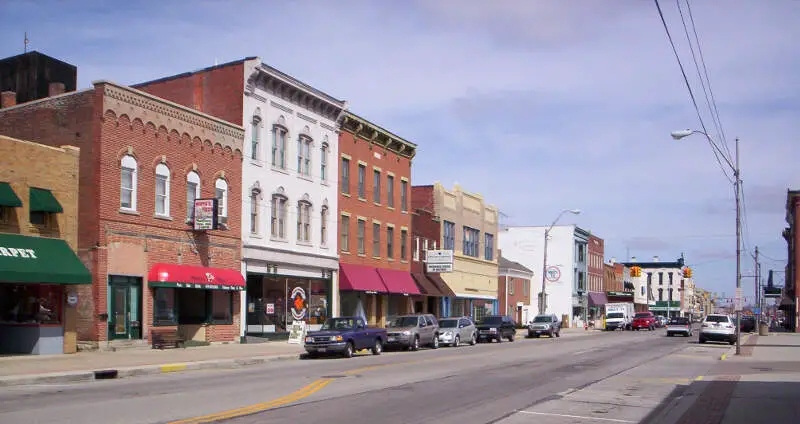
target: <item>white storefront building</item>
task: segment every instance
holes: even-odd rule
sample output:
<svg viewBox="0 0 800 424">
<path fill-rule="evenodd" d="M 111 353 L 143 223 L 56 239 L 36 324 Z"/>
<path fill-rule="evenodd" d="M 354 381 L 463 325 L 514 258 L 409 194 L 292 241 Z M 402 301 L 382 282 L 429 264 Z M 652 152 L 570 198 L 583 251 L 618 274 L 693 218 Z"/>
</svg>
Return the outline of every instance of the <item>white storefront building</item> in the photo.
<svg viewBox="0 0 800 424">
<path fill-rule="evenodd" d="M 262 63 L 258 58 L 245 61 L 244 125 L 245 129 L 245 153 L 243 163 L 242 245 L 242 272 L 247 278 L 247 289 L 242 304 L 242 335 L 260 336 L 286 332 L 294 320 L 304 320 L 311 329 L 319 328 L 325 318 L 337 312 L 338 274 L 337 200 L 338 194 L 338 137 L 337 120 L 347 104 Z"/>
</svg>

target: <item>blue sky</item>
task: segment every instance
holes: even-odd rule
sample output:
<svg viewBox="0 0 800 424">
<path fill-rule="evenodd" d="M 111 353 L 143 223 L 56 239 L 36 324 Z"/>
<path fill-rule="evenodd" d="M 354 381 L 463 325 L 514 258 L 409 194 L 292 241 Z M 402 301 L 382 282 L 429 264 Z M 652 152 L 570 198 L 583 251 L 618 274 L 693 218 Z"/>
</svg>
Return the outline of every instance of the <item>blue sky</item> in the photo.
<svg viewBox="0 0 800 424">
<path fill-rule="evenodd" d="M 77 65 L 81 88 L 100 78 L 130 84 L 252 56 L 350 103 L 352 110 L 420 145 L 412 179 L 416 185 L 440 181 L 448 187 L 456 182 L 500 207 L 510 225 L 542 225 L 550 222 L 563 208 L 582 208 L 583 214 L 563 221 L 585 227 L 606 240 L 606 256 L 673 259 L 684 252 L 700 286 L 730 295 L 735 285 L 734 191 L 719 169 L 705 140 L 696 136 L 675 142 L 669 131 L 700 126 L 652 1 L 528 1 L 426 0 L 399 2 L 351 1 L 139 1 L 113 5 L 105 1 L 0 1 L 0 57 L 22 53 L 24 31 L 28 31 L 31 48 Z M 800 154 L 797 77 L 800 73 L 800 1 L 712 1 L 692 1 L 694 17 L 724 129 L 731 145 L 740 136 L 746 212 L 744 274 L 752 274 L 750 252 L 758 244 L 766 256 L 763 268 L 783 269 L 786 252 L 782 237 L 786 188 L 799 188 L 791 160 Z M 711 126 L 675 2 L 660 1 L 706 121 Z M 746 293 L 752 292 L 752 279 L 744 279 Z"/>
</svg>

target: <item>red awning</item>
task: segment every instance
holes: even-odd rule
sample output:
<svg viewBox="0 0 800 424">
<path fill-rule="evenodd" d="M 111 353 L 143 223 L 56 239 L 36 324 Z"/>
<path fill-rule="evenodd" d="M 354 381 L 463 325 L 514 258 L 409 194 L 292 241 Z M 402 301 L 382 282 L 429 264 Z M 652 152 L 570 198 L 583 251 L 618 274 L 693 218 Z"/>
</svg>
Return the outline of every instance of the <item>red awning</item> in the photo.
<svg viewBox="0 0 800 424">
<path fill-rule="evenodd" d="M 378 293 L 384 293 L 389 292 L 383 283 L 375 268 L 371 267 L 347 264 L 340 264 L 340 290 L 353 291 L 360 291 Z"/>
<path fill-rule="evenodd" d="M 150 286 L 161 287 L 193 288 L 206 289 L 231 290 L 245 290 L 246 286 L 245 280 L 242 275 L 238 270 L 183 265 L 167 264 L 160 263 L 154 265 L 150 270 L 148 274 L 148 282 Z"/>
<path fill-rule="evenodd" d="M 414 280 L 409 272 L 379 268 L 378 267 L 377 272 L 390 293 L 410 295 L 420 295 L 421 293 Z"/>
</svg>

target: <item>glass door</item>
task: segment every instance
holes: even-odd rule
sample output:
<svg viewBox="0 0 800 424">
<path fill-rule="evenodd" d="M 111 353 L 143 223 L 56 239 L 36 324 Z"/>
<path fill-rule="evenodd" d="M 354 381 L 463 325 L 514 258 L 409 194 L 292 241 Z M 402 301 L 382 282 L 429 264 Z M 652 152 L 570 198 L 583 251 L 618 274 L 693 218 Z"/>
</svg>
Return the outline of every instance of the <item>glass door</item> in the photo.
<svg viewBox="0 0 800 424">
<path fill-rule="evenodd" d="M 130 322 L 129 297 L 130 291 L 128 286 L 121 286 L 113 285 L 111 288 L 111 303 L 112 309 L 109 314 L 111 321 L 110 325 L 111 331 L 111 338 L 116 339 L 126 339 L 130 338 Z"/>
<path fill-rule="evenodd" d="M 142 301 L 141 291 L 142 289 L 142 279 L 137 277 L 115 276 L 110 276 L 108 288 L 108 325 L 109 339 L 140 339 L 142 336 L 142 325 L 141 321 Z"/>
</svg>

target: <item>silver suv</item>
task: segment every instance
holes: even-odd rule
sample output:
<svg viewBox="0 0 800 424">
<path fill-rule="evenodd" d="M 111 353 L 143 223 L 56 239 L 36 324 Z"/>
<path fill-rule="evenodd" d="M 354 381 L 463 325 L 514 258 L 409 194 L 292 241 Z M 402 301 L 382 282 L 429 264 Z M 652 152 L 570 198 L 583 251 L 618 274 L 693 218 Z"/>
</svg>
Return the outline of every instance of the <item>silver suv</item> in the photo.
<svg viewBox="0 0 800 424">
<path fill-rule="evenodd" d="M 410 350 L 418 350 L 420 346 L 427 345 L 434 349 L 439 348 L 439 327 L 437 319 L 432 314 L 423 314 L 421 315 L 409 315 L 397 316 L 390 320 L 387 326 L 387 347 L 399 347 L 406 348 Z"/>
<path fill-rule="evenodd" d="M 535 337 L 537 338 L 543 335 L 547 335 L 550 337 L 560 337 L 561 321 L 553 314 L 547 314 L 543 315 L 537 315 L 528 325 L 527 338 Z"/>
</svg>

